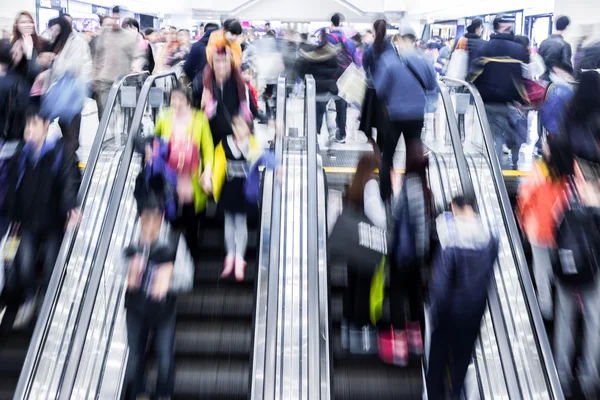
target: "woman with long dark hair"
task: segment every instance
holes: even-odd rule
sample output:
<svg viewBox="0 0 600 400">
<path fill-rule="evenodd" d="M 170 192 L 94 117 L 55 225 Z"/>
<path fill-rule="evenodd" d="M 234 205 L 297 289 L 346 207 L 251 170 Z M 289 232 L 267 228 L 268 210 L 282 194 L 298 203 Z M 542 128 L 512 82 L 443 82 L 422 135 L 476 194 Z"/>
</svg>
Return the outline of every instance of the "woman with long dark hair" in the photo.
<svg viewBox="0 0 600 400">
<path fill-rule="evenodd" d="M 73 30 L 71 25 L 63 15 L 49 22 L 49 27 L 51 39 L 50 49 L 55 55 L 53 64 L 46 78 L 46 88 L 55 83 L 67 73 L 73 74 L 71 76 L 86 85 L 90 82 L 92 73 L 92 62 L 90 49 L 88 44 L 84 37 Z M 81 122 L 81 112 L 72 121 L 66 122 L 59 119 L 59 123 L 63 136 L 66 140 L 66 144 L 67 148 L 74 152 L 79 148 L 79 133 Z"/>
<path fill-rule="evenodd" d="M 46 44 L 45 40 L 38 36 L 35 29 L 35 23 L 31 14 L 27 11 L 23 11 L 18 14 L 14 24 L 13 33 L 11 44 L 12 68 L 19 75 L 28 83 L 31 88 L 36 77 L 41 71 L 41 67 L 38 63 L 38 55 L 42 54 L 46 49 Z"/>
<path fill-rule="evenodd" d="M 387 126 L 387 116 L 385 104 L 377 97 L 376 92 L 371 82 L 370 83 L 362 106 L 359 130 L 363 132 L 368 138 L 372 137 L 374 127 L 377 132 L 376 138 L 379 149 L 383 150 L 383 142 Z M 393 47 L 387 37 L 387 22 L 381 18 L 373 23 L 373 29 L 375 36 L 373 43 L 364 49 L 363 56 L 363 67 L 370 81 L 375 74 L 380 56 L 386 49 Z"/>
<path fill-rule="evenodd" d="M 586 71 L 581 74 L 579 83 L 571 101 L 565 111 L 562 121 L 562 127 L 560 134 L 568 138 L 575 156 L 591 161 L 595 163 L 600 163 L 600 100 L 598 93 L 600 90 L 600 73 L 593 71 Z"/>
<path fill-rule="evenodd" d="M 352 354 L 377 353 L 377 331 L 370 321 L 370 291 L 372 274 L 365 274 L 365 266 L 353 265 L 350 260 L 347 267 L 347 286 L 343 292 L 342 346 L 349 349 Z M 356 172 L 347 191 L 345 207 L 350 207 L 360 213 L 364 213 L 371 223 L 381 229 L 386 229 L 386 214 L 385 207 L 380 197 L 379 185 L 376 179 L 375 172 L 380 162 L 379 152 L 362 155 L 357 166 Z"/>
</svg>

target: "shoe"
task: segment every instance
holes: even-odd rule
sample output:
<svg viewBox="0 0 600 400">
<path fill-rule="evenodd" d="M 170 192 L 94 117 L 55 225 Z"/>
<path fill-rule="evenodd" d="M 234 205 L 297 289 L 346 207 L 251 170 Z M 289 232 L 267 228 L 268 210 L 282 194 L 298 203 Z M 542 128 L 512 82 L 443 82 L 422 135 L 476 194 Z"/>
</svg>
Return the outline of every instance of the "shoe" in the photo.
<svg viewBox="0 0 600 400">
<path fill-rule="evenodd" d="M 390 364 L 394 364 L 394 352 L 393 348 L 394 344 L 394 333 L 392 329 L 387 329 L 385 330 L 380 330 L 378 333 L 378 351 L 380 359 L 385 363 Z"/>
<path fill-rule="evenodd" d="M 342 319 L 341 324 L 341 345 L 342 349 L 347 350 L 349 349 L 349 329 L 348 322 L 344 319 Z"/>
<path fill-rule="evenodd" d="M 360 327 L 351 324 L 349 327 L 349 345 L 350 353 L 358 355 L 375 354 L 378 352 L 377 339 L 377 331 L 374 327 L 367 325 Z"/>
<path fill-rule="evenodd" d="M 236 256 L 235 261 L 235 277 L 237 281 L 243 281 L 244 279 L 246 263 L 242 257 L 240 256 Z"/>
<path fill-rule="evenodd" d="M 223 273 L 222 271 L 221 278 L 226 278 L 230 276 L 234 269 L 235 261 L 235 257 L 233 256 L 227 256 L 225 259 Z"/>
<path fill-rule="evenodd" d="M 510 153 L 510 149 L 504 144 L 502 148 L 502 152 L 505 154 L 509 154 Z"/>
<path fill-rule="evenodd" d="M 407 322 L 407 335 L 408 347 L 409 353 L 418 356 L 423 356 L 423 343 L 421 331 L 420 324 L 419 322 Z"/>
<path fill-rule="evenodd" d="M 393 338 L 393 363 L 398 366 L 405 367 L 409 364 L 409 357 L 407 336 L 406 331 L 402 330 L 403 331 L 394 331 Z"/>
<path fill-rule="evenodd" d="M 25 302 L 21 306 L 18 311 L 13 325 L 13 329 L 18 330 L 26 328 L 31 322 L 35 314 L 37 301 L 37 296 L 27 298 Z"/>
<path fill-rule="evenodd" d="M 212 99 L 210 100 L 209 100 L 206 106 L 204 111 L 206 116 L 208 120 L 212 119 L 215 116 L 218 104 L 216 100 Z"/>
<path fill-rule="evenodd" d="M 346 139 L 345 137 L 343 138 L 338 138 L 337 136 L 332 140 L 337 143 L 344 144 L 346 143 Z"/>
</svg>

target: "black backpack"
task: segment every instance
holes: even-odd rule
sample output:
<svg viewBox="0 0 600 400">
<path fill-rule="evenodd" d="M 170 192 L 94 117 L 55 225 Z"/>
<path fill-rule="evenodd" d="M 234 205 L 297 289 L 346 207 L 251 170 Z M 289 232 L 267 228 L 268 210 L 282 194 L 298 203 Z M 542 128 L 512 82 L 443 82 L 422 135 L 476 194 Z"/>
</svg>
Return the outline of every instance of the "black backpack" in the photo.
<svg viewBox="0 0 600 400">
<path fill-rule="evenodd" d="M 346 43 L 346 37 L 340 38 L 332 33 L 330 36 L 333 38 L 336 43 L 336 45 L 340 45 L 341 47 L 338 52 L 337 56 L 338 72 L 335 77 L 339 78 L 343 73 L 353 62 L 353 57 Z"/>
<path fill-rule="evenodd" d="M 600 231 L 598 222 L 600 218 L 600 210 L 584 206 L 580 201 L 571 183 L 571 201 L 560 222 L 557 230 L 556 239 L 558 250 L 558 259 L 555 263 L 555 275 L 560 282 L 567 285 L 578 286 L 590 284 L 594 282 L 600 263 Z"/>
</svg>

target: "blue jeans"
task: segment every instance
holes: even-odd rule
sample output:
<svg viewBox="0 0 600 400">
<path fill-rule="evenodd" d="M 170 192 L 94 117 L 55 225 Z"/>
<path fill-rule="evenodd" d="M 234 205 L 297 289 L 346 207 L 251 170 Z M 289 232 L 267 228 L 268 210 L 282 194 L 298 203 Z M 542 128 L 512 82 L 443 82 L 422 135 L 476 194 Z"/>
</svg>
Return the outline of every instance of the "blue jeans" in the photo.
<svg viewBox="0 0 600 400">
<path fill-rule="evenodd" d="M 510 124 L 510 116 L 511 110 L 507 104 L 497 103 L 485 103 L 485 108 L 491 130 L 492 131 L 495 148 L 496 153 L 502 167 L 506 167 L 506 159 L 503 153 L 503 145 L 512 142 L 510 139 L 512 138 L 513 134 Z M 512 160 L 512 164 L 516 165 L 518 161 L 520 144 L 518 147 L 511 148 Z"/>
<path fill-rule="evenodd" d="M 146 349 L 150 333 L 154 331 L 154 346 L 157 359 L 157 367 L 158 371 L 155 394 L 156 397 L 172 397 L 174 389 L 174 345 L 176 322 L 176 298 L 168 297 L 159 303 L 149 299 L 142 293 L 133 292 L 127 294 L 126 303 L 127 311 L 126 318 L 129 353 L 127 372 L 127 381 L 128 385 L 127 398 L 134 399 L 139 395 L 146 393 L 144 375 L 146 364 Z"/>
<path fill-rule="evenodd" d="M 16 255 L 16 259 L 18 267 L 18 274 L 20 286 L 24 289 L 27 298 L 31 298 L 36 294 L 38 287 L 36 279 L 36 262 L 40 249 L 43 250 L 42 256 L 43 264 L 43 284 L 42 291 L 46 291 L 59 253 L 63 237 L 63 233 L 59 230 L 40 233 L 35 233 L 24 229 L 21 233 L 19 248 Z"/>
</svg>

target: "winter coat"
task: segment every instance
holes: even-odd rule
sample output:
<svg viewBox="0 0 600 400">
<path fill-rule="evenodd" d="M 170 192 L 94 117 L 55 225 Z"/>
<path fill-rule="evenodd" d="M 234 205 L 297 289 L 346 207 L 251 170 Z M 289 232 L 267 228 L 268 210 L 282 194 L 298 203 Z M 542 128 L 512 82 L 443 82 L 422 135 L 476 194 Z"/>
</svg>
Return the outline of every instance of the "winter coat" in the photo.
<svg viewBox="0 0 600 400">
<path fill-rule="evenodd" d="M 202 189 L 200 185 L 199 178 L 206 168 L 211 168 L 214 160 L 214 146 L 210 127 L 207 119 L 203 112 L 194 110 L 191 123 L 188 129 L 188 134 L 192 136 L 192 141 L 197 147 L 200 153 L 200 165 L 198 171 L 192 174 L 192 185 L 194 192 L 194 201 L 195 209 L 197 213 L 201 211 L 206 207 L 207 199 L 207 195 Z M 173 111 L 168 109 L 159 117 L 156 124 L 155 135 L 163 140 L 167 143 L 170 141 L 172 133 L 173 117 Z"/>
<path fill-rule="evenodd" d="M 431 65 L 414 51 L 404 52 L 399 56 L 393 48 L 388 48 L 381 54 L 374 80 L 374 84 L 378 97 L 386 101 L 390 121 L 414 121 L 423 120 L 426 103 L 426 91 L 436 91 L 438 88 L 436 74 Z"/>
<path fill-rule="evenodd" d="M 237 85 L 233 77 L 229 77 L 221 88 L 213 80 L 213 96 L 217 103 L 217 109 L 214 116 L 210 121 L 210 127 L 212 134 L 214 146 L 217 146 L 223 138 L 233 133 L 232 126 L 232 118 L 239 114 L 240 106 L 240 100 Z"/>
<path fill-rule="evenodd" d="M 202 72 L 207 64 L 207 54 L 206 52 L 208 43 L 211 35 L 215 29 L 206 31 L 200 40 L 193 44 L 188 55 L 186 62 L 183 68 L 184 71 L 190 81 L 193 81 L 197 74 Z"/>
<path fill-rule="evenodd" d="M 553 34 L 542 42 L 540 45 L 538 53 L 543 58 L 548 70 L 552 70 L 555 66 L 570 73 L 573 73 L 572 54 L 572 49 L 570 44 L 566 42 L 562 35 Z"/>
<path fill-rule="evenodd" d="M 88 43 L 82 35 L 76 32 L 72 32 L 69 36 L 62 50 L 56 55 L 50 71 L 46 78 L 46 86 L 48 87 L 55 83 L 67 72 L 71 72 L 73 77 L 86 84 L 92 79 L 93 66 L 90 48 Z"/>
<path fill-rule="evenodd" d="M 338 92 L 337 81 L 335 77 L 338 70 L 337 57 L 337 49 L 332 45 L 328 43 L 323 46 L 307 51 L 301 50 L 297 64 L 297 68 L 299 76 L 304 76 L 308 74 L 312 74 L 315 80 L 317 94 L 330 93 L 336 95 Z"/>
<path fill-rule="evenodd" d="M 14 157 L 9 174 L 9 188 L 8 192 L 9 210 L 8 214 L 11 221 L 20 223 L 22 230 L 38 233 L 44 233 L 50 231 L 63 230 L 67 219 L 67 213 L 77 206 L 77 197 L 81 176 L 74 153 L 64 150 L 64 142 L 62 138 L 58 140 L 47 139 L 36 156 L 32 147 L 27 142 L 18 149 Z"/>
<path fill-rule="evenodd" d="M 600 69 L 600 42 L 581 48 L 581 53 L 579 61 L 576 65 L 576 69 L 578 73 L 582 70 L 593 69 Z"/>
<path fill-rule="evenodd" d="M 4 140 L 23 140 L 25 122 L 25 114 L 29 99 L 30 86 L 26 81 L 13 71 L 9 70 L 6 75 L 0 77 L 0 138 Z"/>
<path fill-rule="evenodd" d="M 456 217 L 445 213 L 436 218 L 437 232 L 441 248 L 433 265 L 433 277 L 430 286 L 430 316 L 434 327 L 441 318 L 450 319 L 481 318 L 485 309 L 489 285 L 493 277 L 494 267 L 498 253 L 498 240 L 486 231 L 480 217 Z"/>
<path fill-rule="evenodd" d="M 509 103 L 515 101 L 521 103 L 529 103 L 529 101 L 523 80 L 523 65 L 529 64 L 529 55 L 527 49 L 514 41 L 514 34 L 495 33 L 491 36 L 490 41 L 484 44 L 474 59 L 468 79 L 472 81 L 479 91 L 485 103 Z"/>
<path fill-rule="evenodd" d="M 560 181 L 553 180 L 549 175 L 548 169 L 545 163 L 542 161 L 535 164 L 533 169 L 526 180 L 520 184 L 517 197 L 518 203 L 518 219 L 530 242 L 537 245 L 549 248 L 556 248 L 555 235 L 559 218 L 567 206 L 567 199 L 563 194 L 568 188 L 566 180 Z"/>
</svg>

